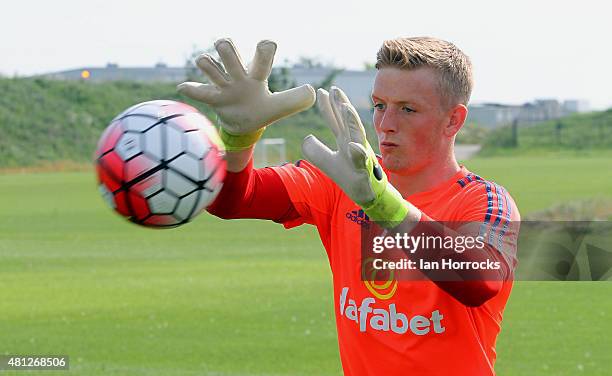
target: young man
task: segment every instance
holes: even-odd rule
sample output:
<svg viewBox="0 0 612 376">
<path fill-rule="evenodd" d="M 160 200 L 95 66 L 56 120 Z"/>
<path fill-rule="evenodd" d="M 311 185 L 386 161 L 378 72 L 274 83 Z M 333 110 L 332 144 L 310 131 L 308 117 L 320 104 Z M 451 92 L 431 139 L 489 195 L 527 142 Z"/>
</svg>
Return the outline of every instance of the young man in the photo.
<svg viewBox="0 0 612 376">
<path fill-rule="evenodd" d="M 276 47 L 273 42 L 261 41 L 249 70 L 245 69 L 231 41 L 224 38 L 215 44 L 224 66 L 207 54 L 198 58 L 197 64 L 210 79 L 212 84 L 184 83 L 178 86 L 182 93 L 211 105 L 222 120 L 220 134 L 227 148 L 228 174 L 220 195 L 208 211 L 223 218 L 258 218 L 274 220 L 288 228 L 307 223 L 317 227 L 332 269 L 337 330 L 342 363 L 345 375 L 494 375 L 495 347 L 504 308 L 512 286 L 511 278 L 515 260 L 517 229 L 513 225 L 521 218 L 513 200 L 502 187 L 477 176 L 457 164 L 453 149 L 455 136 L 465 122 L 472 85 L 471 65 L 468 58 L 451 43 L 432 38 L 402 38 L 384 42 L 377 56 L 377 74 L 373 89 L 374 123 L 382 156 L 377 158 L 365 137 L 365 131 L 354 109 L 340 89 L 317 91 L 318 108 L 335 135 L 338 151 L 332 151 L 311 135 L 304 140 L 303 151 L 308 160 L 282 166 L 259 169 L 252 169 L 252 148 L 268 124 L 312 106 L 315 99 L 314 90 L 308 85 L 271 95 L 266 84 Z M 453 269 L 453 278 L 426 270 L 418 270 L 426 277 L 419 281 L 391 278 L 382 282 L 363 277 L 362 229 L 372 222 L 396 233 L 439 236 L 457 234 L 485 238 L 484 244 L 470 246 L 468 251 L 436 247 L 424 257 L 434 262 L 446 259 L 470 264 L 493 261 L 499 267 L 474 270 Z"/>
</svg>

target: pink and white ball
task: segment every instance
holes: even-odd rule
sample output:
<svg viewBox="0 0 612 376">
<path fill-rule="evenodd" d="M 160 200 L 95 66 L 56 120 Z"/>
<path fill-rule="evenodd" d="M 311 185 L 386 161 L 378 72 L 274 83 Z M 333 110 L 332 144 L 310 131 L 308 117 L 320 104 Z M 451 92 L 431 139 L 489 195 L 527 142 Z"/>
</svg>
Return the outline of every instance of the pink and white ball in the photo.
<svg viewBox="0 0 612 376">
<path fill-rule="evenodd" d="M 188 222 L 200 213 L 213 201 L 221 189 L 226 170 L 223 145 L 212 123 L 196 109 L 183 103 L 166 100 L 156 100 L 135 105 L 118 115 L 105 130 L 99 141 L 95 157 L 100 192 L 105 200 L 116 212 L 137 224 L 150 227 L 175 227 Z"/>
</svg>

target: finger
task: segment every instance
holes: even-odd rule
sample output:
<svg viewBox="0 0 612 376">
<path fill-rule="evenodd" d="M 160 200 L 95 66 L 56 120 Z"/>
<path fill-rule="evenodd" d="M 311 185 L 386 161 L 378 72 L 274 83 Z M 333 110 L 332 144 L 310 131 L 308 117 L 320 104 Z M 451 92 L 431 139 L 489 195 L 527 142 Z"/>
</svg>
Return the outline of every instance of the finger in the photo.
<svg viewBox="0 0 612 376">
<path fill-rule="evenodd" d="M 274 121 L 307 109 L 313 105 L 315 101 L 315 92 L 311 85 L 302 85 L 302 86 L 284 91 L 271 94 L 272 106 L 279 111 L 274 111 L 278 113 Z"/>
<path fill-rule="evenodd" d="M 185 95 L 193 99 L 212 105 L 216 105 L 221 99 L 221 97 L 219 89 L 213 85 L 193 82 L 185 82 L 178 85 L 177 89 L 180 93 Z"/>
<path fill-rule="evenodd" d="M 229 78 L 227 74 L 224 70 L 220 63 L 215 60 L 210 54 L 204 54 L 199 56 L 196 60 L 196 64 L 201 71 L 209 78 L 211 82 L 220 87 L 226 86 L 229 82 Z"/>
<path fill-rule="evenodd" d="M 333 86 L 331 88 L 331 93 L 332 91 L 334 100 L 340 104 L 343 103 L 349 103 L 350 105 L 350 101 L 346 95 L 339 87 Z"/>
<path fill-rule="evenodd" d="M 312 135 L 307 135 L 302 144 L 302 151 L 306 159 L 316 166 L 330 177 L 332 171 L 331 171 L 333 164 L 335 153 L 314 136 Z"/>
<path fill-rule="evenodd" d="M 359 143 L 364 146 L 367 142 L 365 129 L 362 124 L 360 120 L 359 116 L 353 106 L 349 103 L 343 103 L 342 108 L 344 123 L 347 127 L 350 135 L 350 140 Z"/>
<path fill-rule="evenodd" d="M 346 124 L 344 124 L 344 117 L 342 113 L 343 111 L 342 109 L 343 99 L 347 97 L 344 94 L 338 87 L 332 86 L 329 94 L 330 100 L 330 104 L 332 111 L 341 131 L 345 136 L 346 140 L 350 138 L 349 131 Z"/>
<path fill-rule="evenodd" d="M 261 81 L 263 81 L 267 79 L 271 73 L 274 57 L 277 47 L 275 42 L 267 40 L 263 40 L 258 43 L 253 61 L 252 61 L 248 71 L 250 76 L 254 79 Z"/>
<path fill-rule="evenodd" d="M 353 165 L 357 169 L 365 169 L 367 165 L 366 166 L 367 157 L 368 159 L 368 154 L 364 146 L 358 143 L 353 142 L 349 142 L 348 148 L 349 154 L 350 159 Z"/>
<path fill-rule="evenodd" d="M 329 93 L 325 90 L 321 88 L 317 90 L 317 106 L 323 118 L 331 129 L 335 137 L 337 142 L 342 139 L 341 136 L 341 131 L 332 111 L 332 109 L 329 100 Z"/>
<path fill-rule="evenodd" d="M 231 39 L 223 38 L 225 39 L 220 39 L 215 42 L 215 47 L 218 52 L 222 62 L 226 70 L 232 79 L 238 79 L 242 78 L 247 75 L 242 61 Z"/>
</svg>

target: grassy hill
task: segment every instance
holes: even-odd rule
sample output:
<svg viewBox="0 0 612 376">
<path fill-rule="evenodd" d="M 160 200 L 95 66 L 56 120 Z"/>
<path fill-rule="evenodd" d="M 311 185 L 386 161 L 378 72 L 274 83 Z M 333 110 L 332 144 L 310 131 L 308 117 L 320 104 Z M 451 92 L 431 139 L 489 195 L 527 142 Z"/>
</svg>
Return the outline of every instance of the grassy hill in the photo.
<svg viewBox="0 0 612 376">
<path fill-rule="evenodd" d="M 214 122 L 216 117 L 208 107 L 178 94 L 173 84 L 158 83 L 148 84 L 132 82 L 97 83 L 57 81 L 40 79 L 8 78 L 0 78 L 0 167 L 31 166 L 62 161 L 86 162 L 90 160 L 99 136 L 113 117 L 130 106 L 139 102 L 157 99 L 170 99 L 189 103 L 204 113 Z M 287 156 L 292 160 L 299 158 L 301 141 L 309 133 L 314 133 L 328 143 L 333 140 L 331 133 L 314 108 L 299 115 L 283 121 L 268 129 L 265 137 L 284 137 L 287 141 Z"/>
<path fill-rule="evenodd" d="M 519 125 L 517 135 L 516 146 L 513 141 L 512 130 L 510 126 L 500 128 L 490 132 L 484 140 L 481 155 L 518 154 L 548 152 L 569 151 L 579 153 L 590 151 L 612 150 L 612 108 L 606 111 L 576 114 L 557 120 L 553 120 L 530 126 Z"/>
<path fill-rule="evenodd" d="M 81 82 L 50 81 L 41 79 L 0 79 L 0 158 L 0 166 L 25 166 L 63 160 L 86 161 L 91 158 L 98 138 L 103 130 L 112 118 L 130 105 L 143 101 L 154 99 L 179 99 L 172 85 L 129 83 L 125 82 L 102 84 L 92 84 Z"/>
</svg>

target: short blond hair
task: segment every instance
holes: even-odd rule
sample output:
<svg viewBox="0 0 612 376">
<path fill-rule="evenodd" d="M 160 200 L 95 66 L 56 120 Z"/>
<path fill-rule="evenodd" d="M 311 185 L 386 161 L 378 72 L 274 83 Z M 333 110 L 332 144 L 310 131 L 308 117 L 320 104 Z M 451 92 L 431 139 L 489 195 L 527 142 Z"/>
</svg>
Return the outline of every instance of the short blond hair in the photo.
<svg viewBox="0 0 612 376">
<path fill-rule="evenodd" d="M 377 54 L 376 70 L 386 67 L 397 67 L 401 69 L 411 70 L 423 67 L 429 67 L 438 72 L 440 78 L 439 83 L 439 88 L 443 105 L 450 106 L 460 103 L 467 105 L 469 101 L 473 85 L 472 66 L 469 57 L 453 44 L 440 39 L 429 37 L 413 37 L 409 38 L 398 38 L 384 41 Z"/>
</svg>

